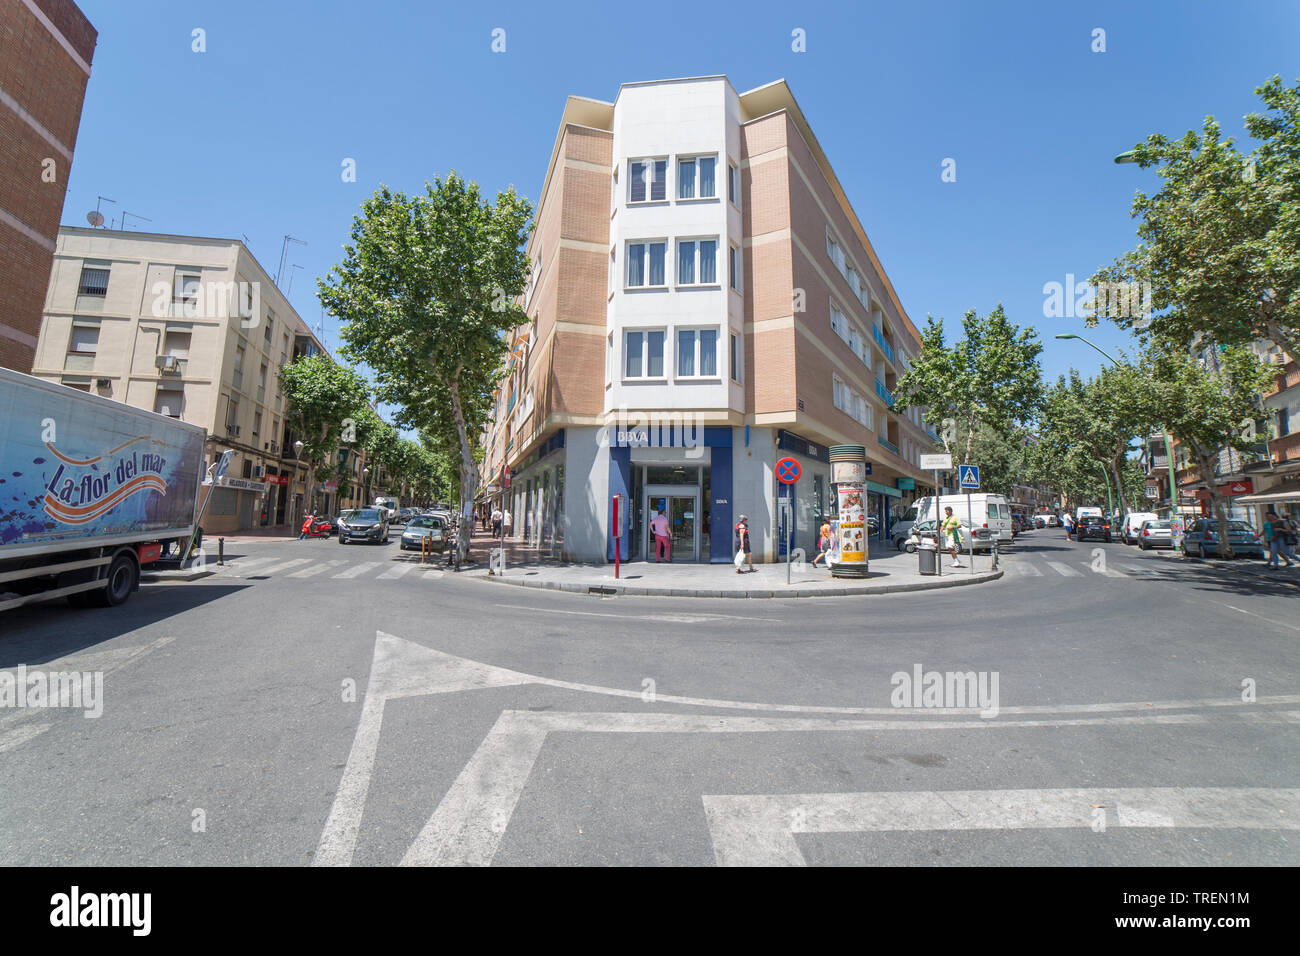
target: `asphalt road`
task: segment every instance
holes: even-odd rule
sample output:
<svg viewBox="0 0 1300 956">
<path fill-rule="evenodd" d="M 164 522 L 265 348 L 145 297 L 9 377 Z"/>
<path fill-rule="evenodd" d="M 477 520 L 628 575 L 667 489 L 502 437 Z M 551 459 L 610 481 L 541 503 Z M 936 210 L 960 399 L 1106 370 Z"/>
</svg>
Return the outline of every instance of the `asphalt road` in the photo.
<svg viewBox="0 0 1300 956">
<path fill-rule="evenodd" d="M 594 597 L 505 586 L 421 569 L 395 547 L 273 540 L 240 547 L 229 569 L 195 583 L 147 585 L 120 609 L 73 610 L 58 602 L 0 615 L 0 667 L 103 673 L 103 716 L 89 719 L 73 708 L 0 709 L 0 864 L 706 864 L 718 863 L 1295 865 L 1300 862 L 1300 614 L 1300 574 L 1191 562 L 1115 544 L 1070 543 L 1058 529 L 1023 536 L 1002 580 L 979 587 L 855 598 L 742 600 Z M 896 704 L 899 679 L 918 670 L 996 676 L 996 713 Z"/>
</svg>

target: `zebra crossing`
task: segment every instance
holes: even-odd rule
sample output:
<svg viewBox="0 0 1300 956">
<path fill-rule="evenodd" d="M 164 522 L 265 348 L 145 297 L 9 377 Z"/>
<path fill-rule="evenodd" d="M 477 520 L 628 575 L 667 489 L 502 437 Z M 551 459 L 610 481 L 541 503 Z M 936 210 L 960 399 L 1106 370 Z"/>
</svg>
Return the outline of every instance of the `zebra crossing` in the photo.
<svg viewBox="0 0 1300 956">
<path fill-rule="evenodd" d="M 1002 556 L 1001 565 L 1007 578 L 1052 577 L 1079 578 L 1091 575 L 1111 578 L 1151 580 L 1161 577 L 1160 570 L 1151 562 L 1133 563 L 1129 561 L 1111 561 L 1097 562 L 1090 558 L 1073 561 L 1042 559 L 1036 561 L 1031 554 Z"/>
<path fill-rule="evenodd" d="M 282 560 L 278 557 L 235 558 L 222 568 L 223 576 L 242 579 L 287 578 L 299 579 L 324 578 L 347 580 L 363 578 L 387 581 L 402 579 L 410 575 L 428 580 L 441 578 L 446 572 L 435 564 L 421 564 L 417 558 L 412 558 L 383 561 L 367 561 L 351 565 L 345 560 L 321 560 L 313 558 L 301 558 Z"/>
</svg>

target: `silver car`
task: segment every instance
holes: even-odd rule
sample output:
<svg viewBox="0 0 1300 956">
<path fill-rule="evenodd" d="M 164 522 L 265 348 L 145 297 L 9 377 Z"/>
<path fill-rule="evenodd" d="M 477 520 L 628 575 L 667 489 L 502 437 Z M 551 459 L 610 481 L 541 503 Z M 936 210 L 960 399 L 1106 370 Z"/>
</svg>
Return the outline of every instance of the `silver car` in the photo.
<svg viewBox="0 0 1300 956">
<path fill-rule="evenodd" d="M 1140 550 L 1147 550 L 1153 548 L 1173 548 L 1172 524 L 1168 519 L 1162 519 L 1152 520 L 1148 519 L 1142 523 L 1135 536 L 1136 542 Z"/>
<path fill-rule="evenodd" d="M 401 536 L 400 550 L 423 550 L 428 549 L 441 554 L 446 548 L 446 537 L 442 517 L 428 515 L 417 515 L 409 519 Z"/>
</svg>

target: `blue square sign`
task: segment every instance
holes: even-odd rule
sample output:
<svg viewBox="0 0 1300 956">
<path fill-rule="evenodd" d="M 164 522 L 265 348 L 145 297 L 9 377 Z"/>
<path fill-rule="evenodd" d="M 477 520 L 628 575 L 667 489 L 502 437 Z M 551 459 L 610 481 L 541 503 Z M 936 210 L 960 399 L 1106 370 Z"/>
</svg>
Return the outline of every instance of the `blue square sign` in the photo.
<svg viewBox="0 0 1300 956">
<path fill-rule="evenodd" d="M 979 472 L 979 466 L 975 465 L 964 464 L 959 466 L 959 487 L 963 490 L 976 490 L 980 487 Z"/>
</svg>

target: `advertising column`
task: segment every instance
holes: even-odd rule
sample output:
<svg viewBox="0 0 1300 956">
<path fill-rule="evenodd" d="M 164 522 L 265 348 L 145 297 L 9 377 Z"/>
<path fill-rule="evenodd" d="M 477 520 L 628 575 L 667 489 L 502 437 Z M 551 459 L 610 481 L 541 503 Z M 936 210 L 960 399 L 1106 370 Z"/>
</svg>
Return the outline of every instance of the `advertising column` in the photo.
<svg viewBox="0 0 1300 956">
<path fill-rule="evenodd" d="M 829 453 L 832 471 L 831 481 L 836 487 L 839 515 L 840 560 L 832 570 L 833 576 L 839 578 L 858 578 L 868 576 L 868 547 L 865 522 L 865 497 L 866 465 L 865 446 L 849 444 L 830 446 Z"/>
</svg>

